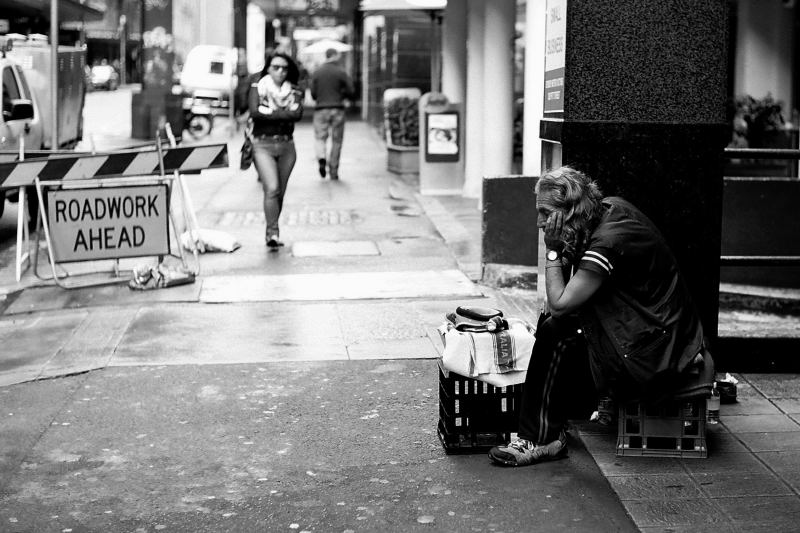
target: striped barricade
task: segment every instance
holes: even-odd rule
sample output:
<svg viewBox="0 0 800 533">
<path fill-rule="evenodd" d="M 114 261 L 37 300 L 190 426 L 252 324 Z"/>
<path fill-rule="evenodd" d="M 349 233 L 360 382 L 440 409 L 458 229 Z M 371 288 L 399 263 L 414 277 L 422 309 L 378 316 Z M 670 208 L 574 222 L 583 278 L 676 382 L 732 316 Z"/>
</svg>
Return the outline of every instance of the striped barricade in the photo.
<svg viewBox="0 0 800 533">
<path fill-rule="evenodd" d="M 128 150 L 110 153 L 94 154 L 57 155 L 42 159 L 33 159 L 22 161 L 0 162 L 0 188 L 15 188 L 33 185 L 37 177 L 42 181 L 61 181 L 94 179 L 116 177 L 130 177 L 174 173 L 194 173 L 208 169 L 228 167 L 227 144 L 204 145 L 169 148 L 163 148 L 163 169 L 160 162 L 158 150 Z"/>
<path fill-rule="evenodd" d="M 47 245 L 52 277 L 46 278 L 38 274 L 38 247 L 34 247 L 33 270 L 40 279 L 53 281 L 64 289 L 123 281 L 118 266 L 119 258 L 132 257 L 158 256 L 160 265 L 164 255 L 170 255 L 169 227 L 175 228 L 175 222 L 169 207 L 167 182 L 178 181 L 185 191 L 182 175 L 209 169 L 228 168 L 227 144 L 164 147 L 158 139 L 154 148 L 144 149 L 133 148 L 107 153 L 59 153 L 40 158 L 28 158 L 27 151 L 24 160 L 0 161 L 0 189 L 20 189 L 21 193 L 29 186 L 35 186 L 41 223 Z M 110 259 L 115 260 L 114 277 L 82 283 L 64 283 L 69 274 L 62 266 L 60 274 L 55 264 L 97 260 Z M 179 248 L 181 264 L 188 270 L 182 249 Z M 115 202 L 119 203 L 119 214 L 112 213 Z M 187 190 L 180 198 L 185 205 Z M 115 183 L 102 183 L 111 178 Z M 50 192 L 45 199 L 44 188 Z M 88 276 L 99 273 L 87 272 Z"/>
</svg>

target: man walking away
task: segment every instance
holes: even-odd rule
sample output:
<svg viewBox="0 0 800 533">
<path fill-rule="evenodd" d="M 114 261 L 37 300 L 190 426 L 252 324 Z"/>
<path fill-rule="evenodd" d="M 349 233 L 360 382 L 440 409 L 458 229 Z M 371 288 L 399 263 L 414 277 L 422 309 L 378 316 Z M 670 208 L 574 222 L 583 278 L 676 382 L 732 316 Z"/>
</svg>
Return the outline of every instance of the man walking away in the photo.
<svg viewBox="0 0 800 533">
<path fill-rule="evenodd" d="M 315 149 L 320 176 L 324 179 L 329 171 L 331 180 L 338 180 L 339 159 L 342 146 L 345 121 L 345 100 L 354 100 L 355 93 L 353 83 L 350 77 L 338 63 L 340 56 L 338 51 L 331 48 L 326 51 L 326 60 L 313 74 L 310 87 L 311 95 L 316 102 L 313 122 L 315 137 Z M 331 140 L 329 154 L 327 146 L 327 140 L 330 135 Z"/>
</svg>

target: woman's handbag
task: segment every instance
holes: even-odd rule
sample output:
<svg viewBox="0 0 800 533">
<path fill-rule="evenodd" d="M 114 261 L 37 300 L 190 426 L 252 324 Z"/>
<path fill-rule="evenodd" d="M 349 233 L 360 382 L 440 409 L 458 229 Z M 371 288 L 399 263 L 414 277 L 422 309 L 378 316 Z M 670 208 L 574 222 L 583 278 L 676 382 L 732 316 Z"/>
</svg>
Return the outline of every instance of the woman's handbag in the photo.
<svg viewBox="0 0 800 533">
<path fill-rule="evenodd" d="M 253 142 L 250 125 L 245 130 L 244 134 L 245 138 L 241 150 L 240 170 L 248 170 L 253 162 L 254 155 L 253 152 Z"/>
<path fill-rule="evenodd" d="M 253 162 L 253 144 L 251 136 L 249 134 L 245 134 L 245 139 L 241 149 L 240 170 L 248 170 Z"/>
</svg>

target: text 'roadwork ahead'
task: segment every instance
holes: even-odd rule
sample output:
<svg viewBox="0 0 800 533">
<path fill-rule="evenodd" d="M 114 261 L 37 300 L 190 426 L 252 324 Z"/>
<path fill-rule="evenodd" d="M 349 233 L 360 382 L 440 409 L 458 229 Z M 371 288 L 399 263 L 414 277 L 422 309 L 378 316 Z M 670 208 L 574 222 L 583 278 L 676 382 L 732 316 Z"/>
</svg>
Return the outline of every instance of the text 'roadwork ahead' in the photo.
<svg viewBox="0 0 800 533">
<path fill-rule="evenodd" d="M 160 255 L 168 252 L 169 245 L 167 228 L 168 214 L 167 188 L 161 184 L 152 186 L 116 187 L 51 191 L 48 197 L 48 218 L 53 236 L 54 247 L 61 261 L 76 261 L 101 258 L 128 257 L 150 255 Z"/>
</svg>

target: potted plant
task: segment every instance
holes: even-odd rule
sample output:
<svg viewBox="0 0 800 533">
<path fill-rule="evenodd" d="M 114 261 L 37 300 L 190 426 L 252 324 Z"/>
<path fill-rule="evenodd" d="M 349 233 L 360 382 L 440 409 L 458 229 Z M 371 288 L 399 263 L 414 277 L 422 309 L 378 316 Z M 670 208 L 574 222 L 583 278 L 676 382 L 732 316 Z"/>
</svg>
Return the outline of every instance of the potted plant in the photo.
<svg viewBox="0 0 800 533">
<path fill-rule="evenodd" d="M 749 95 L 739 96 L 730 102 L 728 108 L 728 117 L 731 137 L 727 147 L 738 148 L 793 148 L 791 125 L 787 124 L 783 116 L 783 102 L 775 100 L 769 92 L 763 99 L 756 99 Z M 790 162 L 777 159 L 734 159 L 729 161 L 727 175 L 764 176 L 785 176 L 792 166 Z"/>
<path fill-rule="evenodd" d="M 386 101 L 384 108 L 384 128 L 388 152 L 387 167 L 390 171 L 401 174 L 406 173 L 419 173 L 419 120 L 418 97 L 400 96 Z"/>
</svg>

